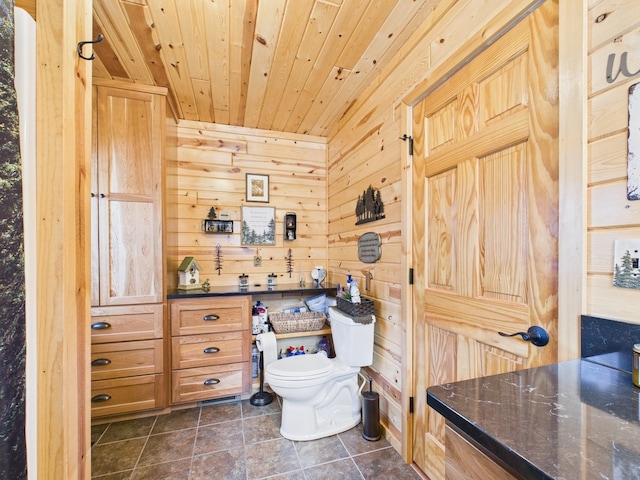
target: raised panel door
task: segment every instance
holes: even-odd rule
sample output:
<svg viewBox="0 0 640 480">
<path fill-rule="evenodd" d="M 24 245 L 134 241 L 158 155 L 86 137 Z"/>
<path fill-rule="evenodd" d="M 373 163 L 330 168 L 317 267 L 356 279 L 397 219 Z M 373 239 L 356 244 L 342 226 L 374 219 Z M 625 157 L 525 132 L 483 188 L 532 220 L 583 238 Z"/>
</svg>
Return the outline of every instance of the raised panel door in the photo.
<svg viewBox="0 0 640 480">
<path fill-rule="evenodd" d="M 162 166 L 163 148 L 164 98 L 160 95 L 105 86 L 97 86 L 96 93 L 97 120 L 96 125 L 95 186 L 93 211 L 97 213 L 97 235 L 93 236 L 98 255 L 92 261 L 94 289 L 98 291 L 98 305 L 120 305 L 162 302 L 164 293 L 162 252 L 163 242 L 163 212 L 162 208 L 163 182 Z"/>
<path fill-rule="evenodd" d="M 415 223 L 424 225 L 413 260 L 422 286 L 413 305 L 419 305 L 414 326 L 414 387 L 418 400 L 413 421 L 413 458 L 425 473 L 434 480 L 445 476 L 445 419 L 425 406 L 424 393 L 427 386 L 457 381 L 551 363 L 557 360 L 557 241 L 558 219 L 557 44 L 555 40 L 557 20 L 557 3 L 546 2 L 424 98 L 413 110 L 416 171 L 425 172 L 412 186 L 424 199 L 424 208 L 414 211 Z M 525 331 L 532 325 L 542 326 L 551 334 L 550 344 L 540 349 L 518 338 L 505 338 L 497 333 Z"/>
</svg>

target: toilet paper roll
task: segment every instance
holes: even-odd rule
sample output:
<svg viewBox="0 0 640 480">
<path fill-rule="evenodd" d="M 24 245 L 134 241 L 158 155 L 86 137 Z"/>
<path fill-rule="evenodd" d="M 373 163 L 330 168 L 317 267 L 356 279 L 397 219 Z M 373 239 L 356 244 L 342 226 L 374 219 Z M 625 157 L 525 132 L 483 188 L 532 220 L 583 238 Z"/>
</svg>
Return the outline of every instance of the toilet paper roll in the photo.
<svg viewBox="0 0 640 480">
<path fill-rule="evenodd" d="M 259 351 L 263 351 L 263 355 L 264 369 L 271 363 L 277 360 L 277 341 L 274 332 L 268 332 L 256 335 L 256 345 Z"/>
</svg>

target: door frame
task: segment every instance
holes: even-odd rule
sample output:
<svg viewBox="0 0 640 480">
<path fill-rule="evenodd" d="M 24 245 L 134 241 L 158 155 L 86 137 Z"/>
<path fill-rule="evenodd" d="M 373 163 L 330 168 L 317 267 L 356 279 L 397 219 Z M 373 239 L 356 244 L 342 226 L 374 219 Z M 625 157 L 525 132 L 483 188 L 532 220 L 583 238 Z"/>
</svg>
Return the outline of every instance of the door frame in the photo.
<svg viewBox="0 0 640 480">
<path fill-rule="evenodd" d="M 585 311 L 586 295 L 586 228 L 587 142 L 587 56 L 588 6 L 580 1 L 559 3 L 559 108 L 559 221 L 558 244 L 558 362 L 580 357 L 580 315 Z M 418 253 L 425 251 L 425 189 L 424 171 L 418 171 L 421 167 L 414 162 L 408 148 L 401 148 L 402 190 L 405 194 L 402 211 L 403 243 L 404 251 L 402 269 L 406 274 L 402 300 L 402 312 L 406 322 L 402 397 L 403 427 L 402 457 L 409 463 L 413 463 L 413 417 L 426 408 L 426 390 L 415 388 L 416 383 L 423 386 L 415 377 L 427 369 L 415 364 L 415 343 L 424 341 L 424 330 L 416 332 L 418 319 L 424 316 L 424 256 Z M 403 99 L 399 108 L 401 133 L 413 138 L 412 123 L 414 106 L 545 1 L 536 0 L 523 10 L 521 2 L 513 2 L 513 16 L 502 24 L 488 40 L 472 39 L 452 54 L 450 58 L 457 61 L 454 67 L 447 70 L 441 65 Z M 409 269 L 413 269 L 413 284 L 409 284 Z"/>
</svg>

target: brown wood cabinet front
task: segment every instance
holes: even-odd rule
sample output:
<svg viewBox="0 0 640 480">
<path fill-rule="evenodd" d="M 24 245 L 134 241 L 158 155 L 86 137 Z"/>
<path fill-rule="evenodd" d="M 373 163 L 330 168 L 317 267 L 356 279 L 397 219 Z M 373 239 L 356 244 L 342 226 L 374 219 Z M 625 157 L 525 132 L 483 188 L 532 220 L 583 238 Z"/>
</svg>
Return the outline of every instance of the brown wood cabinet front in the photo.
<svg viewBox="0 0 640 480">
<path fill-rule="evenodd" d="M 125 305 L 163 302 L 165 293 L 163 283 L 163 168 L 165 97 L 151 92 L 100 85 L 94 88 L 94 144 L 92 178 L 92 305 Z"/>
<path fill-rule="evenodd" d="M 172 402 L 177 404 L 251 393 L 251 296 L 233 296 L 198 299 L 179 299 L 170 301 L 172 370 Z"/>
<path fill-rule="evenodd" d="M 461 434 L 447 423 L 445 430 L 446 451 L 445 462 L 445 480 L 484 480 L 488 479 L 501 480 L 517 480 L 518 477 L 514 476 L 499 465 L 478 449 L 465 435 Z"/>
<path fill-rule="evenodd" d="M 91 301 L 91 333 L 92 417 L 122 414 L 167 407 L 169 379 L 165 377 L 168 355 L 165 345 L 165 301 L 163 249 L 164 223 L 163 203 L 164 187 L 164 134 L 166 89 L 149 87 L 136 89 L 122 83 L 96 80 L 93 91 L 93 143 L 91 179 Z"/>
</svg>

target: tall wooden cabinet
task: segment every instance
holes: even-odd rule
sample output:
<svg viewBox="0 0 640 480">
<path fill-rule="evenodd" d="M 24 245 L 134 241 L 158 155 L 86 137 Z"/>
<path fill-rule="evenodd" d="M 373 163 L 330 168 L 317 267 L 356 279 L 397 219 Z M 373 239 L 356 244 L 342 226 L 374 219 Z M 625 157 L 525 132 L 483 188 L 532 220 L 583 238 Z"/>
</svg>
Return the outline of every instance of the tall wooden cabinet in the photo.
<svg viewBox="0 0 640 480">
<path fill-rule="evenodd" d="M 165 89 L 149 87 L 132 89 L 123 84 L 94 82 L 93 98 L 92 239 L 92 316 L 91 321 L 92 343 L 92 416 L 119 414 L 167 406 L 168 384 L 165 376 L 167 349 L 164 345 L 165 322 L 163 236 L 164 155 Z"/>
</svg>

